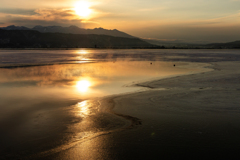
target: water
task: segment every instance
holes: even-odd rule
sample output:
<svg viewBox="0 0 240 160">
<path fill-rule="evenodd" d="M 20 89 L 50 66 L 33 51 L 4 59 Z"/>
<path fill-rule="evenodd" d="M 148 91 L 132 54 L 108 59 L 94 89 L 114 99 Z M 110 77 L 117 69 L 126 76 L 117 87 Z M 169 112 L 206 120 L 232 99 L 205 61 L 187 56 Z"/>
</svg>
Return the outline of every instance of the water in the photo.
<svg viewBox="0 0 240 160">
<path fill-rule="evenodd" d="M 139 50 L 135 49 L 136 50 L 121 49 L 117 50 L 105 49 L 80 49 L 76 50 L 0 50 L 0 67 L 16 67 L 20 66 L 43 65 L 47 64 L 78 63 L 82 63 L 98 61 L 116 61 L 120 60 L 149 61 L 172 61 L 170 60 L 179 61 L 199 61 L 199 59 L 204 59 L 205 61 L 207 56 L 209 61 L 214 61 L 214 58 L 224 61 L 239 58 L 239 50 L 190 50 L 192 49 L 184 50 L 147 50 L 143 49 Z"/>
<path fill-rule="evenodd" d="M 125 127 L 128 122 L 123 118 L 109 113 L 111 107 L 101 101 L 101 97 L 130 93 L 148 89 L 134 86 L 139 82 L 168 77 L 199 72 L 203 71 L 204 64 L 199 64 L 187 62 L 181 62 L 161 61 L 168 59 L 181 59 L 187 56 L 192 56 L 193 53 L 176 53 L 172 50 L 168 51 L 154 50 L 93 50 L 82 49 L 78 50 L 0 50 L 0 123 L 2 130 L 0 139 L 1 143 L 2 156 L 10 158 L 23 157 L 31 155 L 35 155 L 39 156 L 44 153 L 48 154 L 58 152 L 63 148 L 67 149 L 84 138 L 107 133 Z M 173 64 L 177 65 L 174 68 Z"/>
</svg>

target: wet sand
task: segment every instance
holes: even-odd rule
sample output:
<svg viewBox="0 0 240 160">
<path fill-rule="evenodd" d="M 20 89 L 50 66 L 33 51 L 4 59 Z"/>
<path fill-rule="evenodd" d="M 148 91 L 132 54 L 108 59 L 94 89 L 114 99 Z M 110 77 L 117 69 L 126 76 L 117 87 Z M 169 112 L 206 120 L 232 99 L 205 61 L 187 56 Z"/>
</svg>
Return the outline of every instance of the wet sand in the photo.
<svg viewBox="0 0 240 160">
<path fill-rule="evenodd" d="M 148 87 L 152 90 L 142 92 L 103 99 L 107 105 L 113 105 L 114 107 L 112 111 L 119 116 L 123 115 L 131 122 L 121 130 L 115 131 L 92 138 L 78 144 L 64 151 L 44 157 L 50 159 L 161 159 L 179 159 L 183 157 L 187 159 L 201 159 L 205 158 L 232 159 L 237 159 L 240 146 L 240 101 L 238 100 L 240 96 L 240 70 L 238 70 L 240 64 L 237 60 L 236 62 L 215 62 L 211 63 L 214 71 L 153 81 L 137 84 Z M 165 88 L 165 90 L 158 89 Z"/>
<path fill-rule="evenodd" d="M 201 159 L 205 158 L 232 159 L 237 159 L 240 146 L 240 104 L 239 100 L 240 94 L 240 62 L 236 60 L 231 62 L 209 62 L 211 60 L 207 59 L 197 59 L 201 62 L 208 62 L 211 66 L 214 70 L 207 72 L 196 74 L 174 77 L 140 83 L 136 85 L 148 88 L 148 90 L 135 93 L 108 97 L 92 100 L 104 111 L 94 116 L 90 117 L 84 120 L 79 124 L 80 119 L 74 119 L 71 114 L 66 114 L 69 108 L 63 108 L 59 113 L 55 113 L 55 109 L 47 109 L 43 111 L 57 117 L 53 121 L 55 129 L 51 128 L 46 120 L 46 132 L 39 130 L 42 135 L 49 136 L 41 141 L 26 141 L 21 143 L 18 148 L 26 146 L 29 153 L 24 153 L 25 149 L 17 155 L 10 155 L 14 152 L 9 148 L 9 155 L 3 157 L 6 159 L 179 159 L 183 157 L 186 159 Z M 81 132 L 81 127 L 85 125 L 88 126 L 86 135 L 76 135 L 75 132 Z M 77 103 L 62 104 L 62 102 L 57 102 L 61 106 L 68 106 Z M 72 141 L 73 136 L 80 136 L 80 138 L 73 138 L 76 141 Z M 189 58 L 183 61 L 193 61 L 193 59 Z M 43 104 L 47 107 L 52 105 L 51 104 Z M 35 146 L 35 148 L 27 148 L 30 146 Z M 114 120 L 114 126 L 110 121 Z M 99 129 L 95 132 L 94 129 Z M 51 135 L 47 132 L 50 131 Z"/>
</svg>

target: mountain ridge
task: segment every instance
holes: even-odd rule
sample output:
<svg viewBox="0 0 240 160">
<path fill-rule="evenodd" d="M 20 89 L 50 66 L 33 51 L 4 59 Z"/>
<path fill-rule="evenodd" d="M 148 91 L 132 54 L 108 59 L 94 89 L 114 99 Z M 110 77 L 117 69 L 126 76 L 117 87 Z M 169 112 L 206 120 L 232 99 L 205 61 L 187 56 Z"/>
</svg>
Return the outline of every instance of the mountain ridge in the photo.
<svg viewBox="0 0 240 160">
<path fill-rule="evenodd" d="M 159 47 L 150 44 L 138 38 L 133 38 L 117 37 L 105 35 L 87 34 L 81 34 L 59 33 L 42 33 L 38 31 L 34 30 L 6 30 L 0 29 L 0 48 L 128 48 L 126 49 L 133 48 L 148 48 Z"/>
<path fill-rule="evenodd" d="M 132 43 L 130 44 L 125 43 L 124 42 L 125 46 L 117 46 L 117 44 L 113 44 L 110 42 L 107 44 L 102 45 L 103 48 L 119 47 L 120 48 L 130 48 L 134 47 L 139 48 L 170 48 L 178 49 L 176 48 L 183 49 L 236 49 L 240 48 L 240 41 L 236 41 L 224 43 L 218 43 L 198 44 L 182 42 L 181 40 L 165 41 L 159 40 L 143 39 L 135 37 L 132 36 L 128 34 L 117 30 L 118 29 L 109 30 L 102 28 L 88 29 L 80 28 L 76 26 L 73 25 L 68 27 L 56 26 L 45 26 L 38 25 L 32 28 L 28 28 L 24 26 L 20 26 L 10 25 L 12 26 L 2 27 L 0 29 L 8 31 L 34 31 L 42 33 L 53 33 L 66 34 L 87 35 L 91 35 L 91 37 L 96 34 L 95 39 L 98 36 L 102 38 L 99 38 L 106 42 L 106 40 L 102 39 L 105 36 L 119 37 L 118 38 L 117 42 L 120 38 L 129 38 L 125 41 L 130 43 L 129 39 L 135 39 L 134 42 L 135 40 L 136 44 L 140 44 L 136 39 L 137 39 L 142 41 L 140 42 L 144 45 L 142 47 L 138 45 L 136 46 L 131 42 Z M 4 39 L 0 34 L 0 44 L 4 44 L 8 42 L 8 39 Z M 105 37 L 105 38 L 114 40 L 114 38 Z M 57 45 L 61 47 L 67 45 L 61 44 L 63 45 Z M 94 45 L 91 46 L 87 45 L 87 47 L 91 47 L 91 49 Z M 68 45 L 68 47 L 73 47 L 72 45 Z M 100 43 L 96 41 L 95 41 L 95 43 Z M 76 45 L 80 47 L 82 46 L 80 45 Z M 47 45 L 42 45 L 45 46 L 49 46 Z M 83 35 L 82 38 L 84 37 Z M 41 44 L 40 47 L 42 46 Z"/>
<path fill-rule="evenodd" d="M 63 33 L 80 34 L 90 34 L 103 35 L 107 35 L 116 37 L 133 38 L 137 38 L 121 31 L 119 31 L 116 29 L 110 30 L 102 28 L 86 29 L 77 27 L 77 26 L 72 25 L 68 27 L 56 26 L 44 26 L 38 25 L 32 28 L 29 28 L 24 26 L 20 26 L 10 25 L 12 26 L 2 27 L 0 29 L 7 30 L 34 30 L 38 31 L 42 33 Z"/>
</svg>

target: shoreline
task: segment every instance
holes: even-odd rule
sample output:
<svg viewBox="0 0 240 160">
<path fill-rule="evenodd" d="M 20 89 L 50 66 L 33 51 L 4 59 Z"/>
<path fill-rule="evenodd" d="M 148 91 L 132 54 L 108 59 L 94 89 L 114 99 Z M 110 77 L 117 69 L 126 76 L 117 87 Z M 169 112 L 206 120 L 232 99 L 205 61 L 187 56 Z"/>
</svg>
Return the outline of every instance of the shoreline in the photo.
<svg viewBox="0 0 240 160">
<path fill-rule="evenodd" d="M 119 130 L 124 130 L 133 128 L 135 126 L 142 125 L 142 120 L 137 117 L 135 117 L 125 113 L 119 113 L 115 111 L 114 110 L 118 104 L 116 104 L 115 99 L 121 99 L 121 97 L 127 97 L 136 94 L 144 92 L 151 92 L 151 90 L 146 90 L 142 91 L 143 90 L 139 91 L 127 93 L 124 93 L 115 95 L 111 95 L 104 97 L 98 98 L 107 106 L 108 106 L 107 112 L 124 119 L 130 122 L 129 124 L 116 130 L 111 131 L 111 132 L 115 132 Z M 201 69 L 202 70 L 194 73 L 188 73 L 177 75 L 164 77 L 158 78 L 154 78 L 154 79 L 135 83 L 130 85 L 126 85 L 126 87 L 130 87 L 134 86 L 146 88 L 151 89 L 158 89 L 158 87 L 151 87 L 151 83 L 167 80 L 174 78 L 179 78 L 179 77 L 195 75 L 209 72 L 213 72 L 215 71 L 214 67 L 215 66 L 210 63 L 199 63 L 203 66 L 200 67 Z M 193 63 L 200 64 L 196 62 L 195 62 Z"/>
<path fill-rule="evenodd" d="M 150 80 L 142 81 L 137 82 L 130 85 L 124 85 L 127 87 L 132 87 L 136 86 L 138 87 L 147 88 L 151 90 L 144 90 L 127 93 L 125 93 L 114 95 L 110 95 L 106 97 L 101 97 L 100 100 L 106 102 L 104 103 L 108 103 L 105 101 L 110 101 L 110 103 L 113 103 L 111 108 L 108 112 L 125 119 L 131 121 L 131 125 L 129 126 L 139 125 L 141 125 L 141 119 L 139 119 L 136 117 L 131 117 L 131 115 L 127 115 L 123 113 L 120 113 L 114 112 L 114 108 L 115 109 L 117 104 L 113 101 L 116 99 L 118 99 L 122 97 L 127 97 L 132 95 L 141 93 L 146 92 L 151 92 L 152 89 L 160 89 L 161 91 L 165 91 L 170 89 L 168 88 L 163 88 L 150 85 L 153 84 L 156 82 L 158 82 L 170 80 L 176 78 L 180 78 L 186 76 L 193 76 L 205 73 L 211 72 L 215 72 L 216 70 L 216 69 L 212 63 L 207 63 L 199 62 L 201 63 L 195 62 L 192 63 L 197 64 L 201 64 L 201 65 L 197 67 L 202 69 L 193 73 L 188 73 L 170 76 L 165 77 L 161 77 L 155 78 Z"/>
<path fill-rule="evenodd" d="M 211 62 L 213 63 L 206 62 L 202 63 L 204 64 L 208 64 L 202 69 L 206 68 L 209 69 L 209 70 L 197 72 L 198 73 L 193 73 L 178 75 L 160 78 L 161 79 L 157 78 L 152 80 L 142 81 L 144 82 L 138 82 L 132 85 L 133 86 L 137 86 L 149 88 L 151 90 L 137 91 L 133 93 L 128 93 L 112 96 L 108 96 L 108 97 L 105 99 L 110 98 L 113 102 L 116 99 L 120 99 L 123 97 L 133 96 L 136 95 L 146 92 L 152 92 L 159 91 L 161 92 L 168 91 L 176 89 L 180 89 L 181 87 L 177 87 L 176 85 L 170 86 L 168 84 L 168 87 L 164 86 L 166 83 L 169 83 L 169 81 L 177 81 L 182 79 L 187 80 L 192 79 L 197 77 L 197 78 L 201 77 L 202 74 L 207 74 L 209 75 L 204 75 L 205 77 L 211 75 L 213 76 L 214 78 L 217 72 L 222 70 L 222 67 L 216 67 L 218 66 L 222 63 L 233 63 L 231 62 Z M 189 91 L 194 91 L 199 89 L 200 90 L 209 89 L 209 87 L 194 87 L 190 86 L 192 87 L 187 87 Z M 186 89 L 184 88 L 188 85 L 186 83 L 185 86 L 181 89 Z M 235 63 L 239 63 L 240 66 L 240 61 L 236 61 Z M 102 97 L 102 100 L 104 100 L 105 98 L 106 97 Z M 114 105 L 113 110 L 116 108 Z M 196 62 L 195 62 L 193 63 L 198 63 Z M 223 73 L 222 77 L 224 75 Z M 235 90 L 240 90 L 238 89 L 237 89 Z"/>
<path fill-rule="evenodd" d="M 229 47 L 229 48 L 209 47 L 190 47 L 175 47 L 173 46 L 169 47 L 165 47 L 163 48 L 164 45 L 160 45 L 162 46 L 144 47 L 96 47 L 98 48 L 92 47 L 81 47 L 77 48 L 71 47 L 67 48 L 69 47 L 56 48 L 52 47 L 46 48 L 26 48 L 22 47 L 18 48 L 3 48 L 5 47 L 0 48 L 0 50 L 77 50 L 81 49 L 94 50 L 100 50 L 105 49 L 109 50 L 113 49 L 120 50 L 138 50 L 138 49 L 142 50 L 146 49 L 155 50 L 239 50 L 240 48 Z"/>
</svg>

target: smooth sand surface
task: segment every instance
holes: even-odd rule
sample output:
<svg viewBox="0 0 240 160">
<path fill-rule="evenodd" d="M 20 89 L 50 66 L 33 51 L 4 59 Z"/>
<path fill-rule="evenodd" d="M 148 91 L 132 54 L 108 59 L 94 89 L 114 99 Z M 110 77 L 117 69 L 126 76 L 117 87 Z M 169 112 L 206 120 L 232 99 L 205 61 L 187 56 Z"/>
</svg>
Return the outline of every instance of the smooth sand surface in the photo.
<svg viewBox="0 0 240 160">
<path fill-rule="evenodd" d="M 103 99 L 107 105 L 112 105 L 114 113 L 120 116 L 124 115 L 126 119 L 130 120 L 131 124 L 121 130 L 116 131 L 91 138 L 68 149 L 55 154 L 44 157 L 50 159 L 180 159 L 184 157 L 186 159 L 238 159 L 240 144 L 240 103 L 239 99 L 240 95 L 240 63 L 237 61 L 233 62 L 215 62 L 211 63 L 214 70 L 209 72 L 176 77 L 142 83 L 137 85 L 150 87 L 150 90 L 132 94 Z"/>
</svg>

